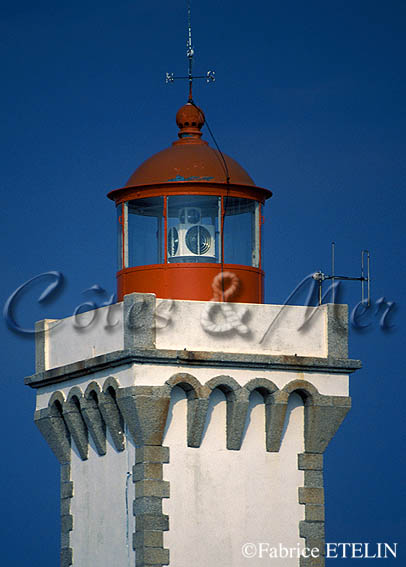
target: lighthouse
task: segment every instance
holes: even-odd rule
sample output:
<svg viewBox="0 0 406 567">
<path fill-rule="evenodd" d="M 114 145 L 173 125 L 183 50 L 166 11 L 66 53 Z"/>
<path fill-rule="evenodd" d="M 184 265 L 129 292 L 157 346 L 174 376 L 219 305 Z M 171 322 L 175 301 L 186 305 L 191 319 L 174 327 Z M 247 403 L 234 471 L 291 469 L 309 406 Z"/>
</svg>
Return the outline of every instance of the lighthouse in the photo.
<svg viewBox="0 0 406 567">
<path fill-rule="evenodd" d="M 190 100 L 177 112 L 178 139 L 140 165 L 122 188 L 112 190 L 108 196 L 115 203 L 118 247 L 117 303 L 81 315 L 60 320 L 45 320 L 36 324 L 36 372 L 25 380 L 36 392 L 35 422 L 61 466 L 61 566 L 89 567 L 132 566 L 258 567 L 271 558 L 276 566 L 323 566 L 325 552 L 323 454 L 350 408 L 349 377 L 361 364 L 348 358 L 347 306 L 330 303 L 316 307 L 264 304 L 264 276 L 261 259 L 268 243 L 262 241 L 263 209 L 272 192 L 257 186 L 240 164 L 202 140 L 203 111 Z"/>
</svg>

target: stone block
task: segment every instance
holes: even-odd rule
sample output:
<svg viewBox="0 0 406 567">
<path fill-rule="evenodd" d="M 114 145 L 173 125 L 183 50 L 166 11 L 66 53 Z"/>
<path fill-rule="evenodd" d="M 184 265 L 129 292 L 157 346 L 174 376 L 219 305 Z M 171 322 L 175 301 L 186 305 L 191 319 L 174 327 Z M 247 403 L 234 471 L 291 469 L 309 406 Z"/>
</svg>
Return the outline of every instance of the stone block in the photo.
<svg viewBox="0 0 406 567">
<path fill-rule="evenodd" d="M 61 516 L 61 532 L 67 532 L 72 530 L 73 528 L 73 516 L 70 514 L 66 515 Z"/>
<path fill-rule="evenodd" d="M 69 482 L 71 479 L 71 469 L 70 464 L 62 464 L 60 468 L 60 479 L 61 483 L 64 482 Z"/>
<path fill-rule="evenodd" d="M 169 528 L 169 517 L 161 513 L 155 514 L 150 514 L 137 514 L 136 519 L 136 531 L 150 530 L 154 530 L 167 531 Z"/>
<path fill-rule="evenodd" d="M 159 530 L 143 530 L 141 531 L 135 531 L 133 539 L 133 548 L 136 549 L 140 547 L 163 547 L 163 532 Z"/>
<path fill-rule="evenodd" d="M 61 498 L 60 501 L 60 515 L 62 516 L 70 514 L 70 507 L 71 503 L 70 498 Z"/>
<path fill-rule="evenodd" d="M 73 562 L 73 557 L 72 548 L 68 547 L 69 548 L 62 548 L 60 552 L 60 566 L 63 567 L 69 567 Z"/>
<path fill-rule="evenodd" d="M 61 536 L 60 540 L 61 544 L 61 548 L 68 548 L 70 545 L 70 531 L 66 531 L 68 532 L 61 532 Z"/>
<path fill-rule="evenodd" d="M 187 420 L 187 446 L 196 448 L 200 447 L 202 439 L 209 403 L 209 397 L 203 398 L 188 399 Z"/>
<path fill-rule="evenodd" d="M 306 538 L 306 546 L 310 549 L 314 549 L 318 550 L 320 555 L 318 556 L 322 557 L 325 556 L 325 542 L 323 537 L 322 539 L 316 538 L 312 538 L 308 537 L 310 538 Z"/>
<path fill-rule="evenodd" d="M 347 359 L 348 357 L 348 306 L 339 304 L 326 304 L 325 308 L 327 311 L 327 337 L 328 357 Z"/>
<path fill-rule="evenodd" d="M 120 410 L 128 427 L 133 440 L 136 445 L 161 445 L 170 401 L 169 389 L 157 387 L 153 390 L 150 388 L 151 392 L 146 391 L 146 387 L 139 386 L 123 388 L 118 390 L 117 401 Z"/>
<path fill-rule="evenodd" d="M 299 487 L 299 504 L 313 504 L 324 505 L 324 492 L 323 488 L 305 487 Z"/>
<path fill-rule="evenodd" d="M 159 547 L 142 547 L 137 549 L 136 550 L 136 563 L 137 567 L 140 565 L 148 566 L 155 565 L 169 565 L 169 550 Z"/>
<path fill-rule="evenodd" d="M 91 398 L 81 400 L 81 409 L 84 422 L 94 442 L 98 454 L 102 456 L 106 454 L 106 425 L 99 410 L 98 406 L 95 400 Z"/>
<path fill-rule="evenodd" d="M 306 504 L 305 507 L 305 520 L 307 521 L 324 522 L 325 518 L 325 510 L 324 506 L 320 505 Z"/>
<path fill-rule="evenodd" d="M 152 446 L 144 445 L 136 448 L 136 464 L 148 462 L 153 463 L 169 463 L 169 447 L 159 446 Z"/>
<path fill-rule="evenodd" d="M 317 539 L 323 539 L 325 535 L 324 522 L 320 522 L 300 521 L 299 524 L 299 531 L 300 537 L 306 538 Z"/>
<path fill-rule="evenodd" d="M 48 408 L 45 408 L 40 410 L 36 410 L 34 416 L 34 421 L 46 441 L 61 464 L 64 464 L 70 462 L 70 454 L 71 450 L 70 439 L 70 434 L 62 417 Z"/>
<path fill-rule="evenodd" d="M 350 409 L 349 398 L 343 398 L 347 401 L 342 401 L 342 405 L 336 405 L 330 396 L 320 396 L 317 404 L 305 406 L 304 428 L 305 444 L 305 448 L 306 452 L 315 453 L 323 453 L 331 439 L 332 439 Z"/>
<path fill-rule="evenodd" d="M 99 409 L 102 417 L 111 435 L 115 448 L 119 451 L 123 451 L 125 446 L 124 433 L 124 422 L 119 410 L 116 402 L 110 394 L 104 392 L 100 394 L 99 401 Z"/>
<path fill-rule="evenodd" d="M 61 498 L 72 498 L 73 496 L 73 483 L 74 482 L 70 481 L 61 484 Z"/>
<path fill-rule="evenodd" d="M 299 470 L 318 470 L 323 471 L 323 454 L 302 453 L 298 455 L 298 466 Z"/>
<path fill-rule="evenodd" d="M 133 513 L 135 517 L 139 514 L 154 514 L 154 515 L 162 513 L 162 498 L 158 497 L 151 496 L 145 497 L 134 498 L 133 506 Z"/>
<path fill-rule="evenodd" d="M 287 402 L 277 402 L 275 399 L 275 394 L 269 397 L 271 398 L 271 403 L 266 403 L 266 450 L 270 452 L 278 452 L 280 449 L 287 407 Z"/>
<path fill-rule="evenodd" d="M 229 401 L 227 398 L 227 410 L 226 408 L 227 416 L 226 420 L 227 422 L 227 430 L 226 434 L 227 438 L 227 450 L 238 450 L 241 448 L 242 440 L 249 404 L 247 393 L 245 390 L 244 392 L 246 400 L 232 399 Z M 242 394 L 243 390 L 242 388 L 234 394 L 236 398 L 241 391 Z"/>
<path fill-rule="evenodd" d="M 156 346 L 156 327 L 155 322 L 156 298 L 154 294 L 132 293 L 124 296 L 124 309 L 123 313 L 124 329 L 124 349 L 154 349 Z"/>
<path fill-rule="evenodd" d="M 146 497 L 150 497 L 169 498 L 170 487 L 168 481 L 158 480 L 142 480 L 135 482 L 135 498 Z"/>
<path fill-rule="evenodd" d="M 308 558 L 300 557 L 300 561 L 299 563 L 300 567 L 325 567 L 325 558 L 324 556 L 320 556 L 315 558 L 311 557 Z"/>
<path fill-rule="evenodd" d="M 324 484 L 323 483 L 323 471 L 319 470 L 305 470 L 304 475 L 304 483 L 306 487 L 314 487 L 323 488 Z"/>
<path fill-rule="evenodd" d="M 133 472 L 132 476 L 133 478 L 133 482 L 149 479 L 158 480 L 162 480 L 163 476 L 162 463 L 154 462 L 142 462 L 144 463 L 139 463 L 133 466 Z"/>
<path fill-rule="evenodd" d="M 86 425 L 83 420 L 81 413 L 72 401 L 67 401 L 63 407 L 63 417 L 80 455 L 82 460 L 87 460 L 88 456 L 88 431 Z"/>
</svg>

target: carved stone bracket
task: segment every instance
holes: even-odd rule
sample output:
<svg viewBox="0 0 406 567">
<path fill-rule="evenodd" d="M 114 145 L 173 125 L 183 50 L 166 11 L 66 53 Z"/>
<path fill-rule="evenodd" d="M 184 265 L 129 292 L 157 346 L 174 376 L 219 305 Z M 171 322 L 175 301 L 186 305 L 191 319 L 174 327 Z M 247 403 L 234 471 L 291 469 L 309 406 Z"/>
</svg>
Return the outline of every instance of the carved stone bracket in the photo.
<svg viewBox="0 0 406 567">
<path fill-rule="evenodd" d="M 77 387 L 72 388 L 66 400 L 61 392 L 55 392 L 51 398 L 48 407 L 35 412 L 35 421 L 42 434 L 61 463 L 70 462 L 70 447 L 72 438 L 82 460 L 87 460 L 89 435 L 93 441 L 99 456 L 106 453 L 106 431 L 109 430 L 116 449 L 120 451 L 124 449 L 124 426 L 126 425 L 136 446 L 145 445 L 161 445 L 168 413 L 171 391 L 176 386 L 181 387 L 187 394 L 187 446 L 198 448 L 201 443 L 211 394 L 217 387 L 225 394 L 227 405 L 227 449 L 240 450 L 249 406 L 249 398 L 252 391 L 257 391 L 263 396 L 265 405 L 266 451 L 276 452 L 280 449 L 289 396 L 293 393 L 298 393 L 304 401 L 304 428 L 305 452 L 314 454 L 323 453 L 329 442 L 335 434 L 351 406 L 350 397 L 321 395 L 313 385 L 304 380 L 294 380 L 280 390 L 271 381 L 260 378 L 249 381 L 245 386 L 241 386 L 230 376 L 217 376 L 203 385 L 192 375 L 180 373 L 175 375 L 162 386 L 134 386 L 123 388 L 111 377 L 107 379 L 102 390 L 94 381 L 89 385 L 84 395 Z"/>
</svg>

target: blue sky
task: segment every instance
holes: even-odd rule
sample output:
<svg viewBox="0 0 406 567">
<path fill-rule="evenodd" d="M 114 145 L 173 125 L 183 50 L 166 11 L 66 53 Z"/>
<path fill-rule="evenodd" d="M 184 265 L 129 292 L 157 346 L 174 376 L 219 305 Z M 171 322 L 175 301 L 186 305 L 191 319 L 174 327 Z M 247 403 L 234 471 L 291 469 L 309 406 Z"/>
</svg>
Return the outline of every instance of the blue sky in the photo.
<svg viewBox="0 0 406 567">
<path fill-rule="evenodd" d="M 351 328 L 350 355 L 363 361 L 363 369 L 351 377 L 353 408 L 326 453 L 327 542 L 403 542 L 405 530 L 404 491 L 405 442 L 403 387 L 404 367 L 404 289 L 405 167 L 402 159 L 405 147 L 405 2 L 393 0 L 384 3 L 371 0 L 255 2 L 205 0 L 191 3 L 197 72 L 216 71 L 215 85 L 196 84 L 195 101 L 201 106 L 223 151 L 241 162 L 258 184 L 275 192 L 266 209 L 265 265 L 267 302 L 280 304 L 304 276 L 320 268 L 329 272 L 331 240 L 336 240 L 336 272 L 358 276 L 360 249 L 369 248 L 372 256 L 372 297 L 397 302 L 387 331 L 380 328 L 378 316 L 371 314 L 364 333 Z M 115 207 L 105 196 L 109 190 L 122 186 L 135 168 L 150 155 L 170 144 L 176 137 L 175 113 L 187 98 L 186 84 L 165 85 L 165 72 L 185 73 L 185 2 L 76 1 L 67 3 L 44 1 L 2 3 L 0 17 L 2 86 L 0 98 L 2 168 L 0 221 L 2 265 L 0 300 L 2 304 L 19 285 L 37 274 L 56 269 L 65 275 L 65 287 L 54 302 L 38 305 L 39 286 L 32 286 L 15 312 L 20 324 L 29 327 L 38 318 L 70 316 L 78 302 L 101 299 L 84 290 L 97 283 L 109 294 L 115 290 Z M 57 565 L 59 548 L 58 464 L 33 424 L 34 391 L 23 385 L 23 377 L 34 372 L 34 340 L 12 333 L 3 321 L 0 327 L 2 344 L 1 414 L 3 441 L 1 526 L 3 565 L 19 567 L 33 562 L 44 567 Z M 359 284 L 345 284 L 342 298 L 353 308 L 360 299 Z"/>
</svg>

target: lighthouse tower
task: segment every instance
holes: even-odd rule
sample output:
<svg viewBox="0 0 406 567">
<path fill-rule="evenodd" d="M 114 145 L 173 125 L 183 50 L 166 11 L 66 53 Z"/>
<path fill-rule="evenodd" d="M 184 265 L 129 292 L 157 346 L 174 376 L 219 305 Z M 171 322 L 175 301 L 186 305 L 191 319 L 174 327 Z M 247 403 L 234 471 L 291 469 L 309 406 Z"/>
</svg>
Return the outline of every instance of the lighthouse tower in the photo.
<svg viewBox="0 0 406 567">
<path fill-rule="evenodd" d="M 236 161 L 210 147 L 202 138 L 203 112 L 190 101 L 177 112 L 178 140 L 140 165 L 124 187 L 108 193 L 117 208 L 118 258 L 118 303 L 76 317 L 38 322 L 36 340 L 36 373 L 25 382 L 37 391 L 35 422 L 61 464 L 61 565 L 80 567 L 140 567 L 168 565 L 175 567 L 255 567 L 272 558 L 274 566 L 324 566 L 324 514 L 323 453 L 350 408 L 349 375 L 361 365 L 347 356 L 347 307 L 329 304 L 317 307 L 281 306 L 263 303 L 264 274 L 260 262 L 267 244 L 261 240 L 264 204 L 272 192 L 256 186 L 250 176 Z"/>
</svg>

